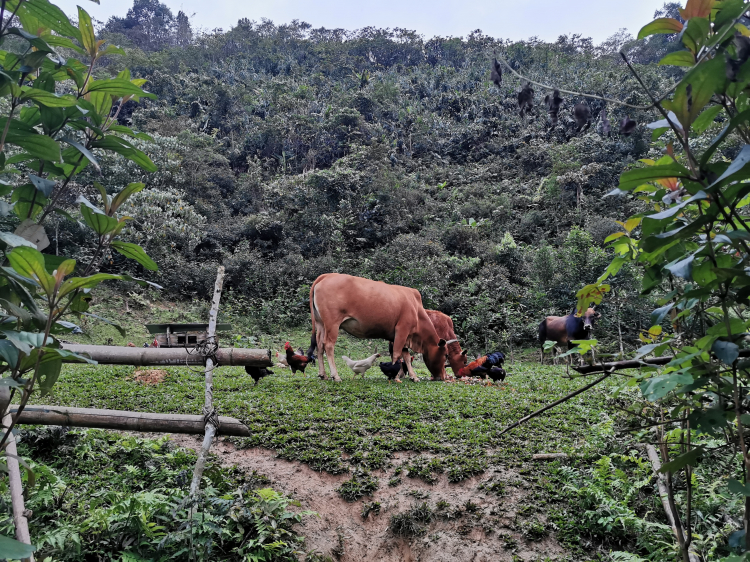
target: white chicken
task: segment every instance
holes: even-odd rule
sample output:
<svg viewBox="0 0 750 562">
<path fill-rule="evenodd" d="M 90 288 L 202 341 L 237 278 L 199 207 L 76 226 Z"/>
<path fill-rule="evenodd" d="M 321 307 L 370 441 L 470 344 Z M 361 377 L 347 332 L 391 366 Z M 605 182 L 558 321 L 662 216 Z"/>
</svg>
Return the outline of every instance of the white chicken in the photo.
<svg viewBox="0 0 750 562">
<path fill-rule="evenodd" d="M 275 355 L 276 355 L 276 359 L 277 363 L 276 366 L 282 368 L 286 367 L 288 368 L 289 366 L 287 361 L 286 356 L 281 354 L 277 351 Z"/>
<path fill-rule="evenodd" d="M 342 358 L 346 363 L 349 368 L 355 373 L 355 377 L 357 374 L 361 374 L 363 378 L 366 371 L 373 367 L 377 358 L 381 356 L 379 353 L 375 353 L 375 354 L 365 359 L 356 361 L 351 359 L 346 356 L 342 356 Z"/>
</svg>

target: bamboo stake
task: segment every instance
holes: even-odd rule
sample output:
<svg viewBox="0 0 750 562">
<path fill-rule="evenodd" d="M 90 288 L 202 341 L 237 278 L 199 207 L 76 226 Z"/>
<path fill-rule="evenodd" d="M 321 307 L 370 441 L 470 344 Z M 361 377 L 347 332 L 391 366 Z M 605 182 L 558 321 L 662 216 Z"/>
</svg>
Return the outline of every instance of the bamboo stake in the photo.
<svg viewBox="0 0 750 562">
<path fill-rule="evenodd" d="M 15 437 L 11 432 L 6 442 L 6 460 L 9 478 L 9 485 L 11 496 L 13 516 L 17 540 L 26 544 L 31 544 L 30 536 L 23 495 L 23 489 Z M 8 386 L 2 386 L 0 389 L 0 402 L 9 403 L 10 399 L 10 390 Z M 4 410 L 2 421 L 3 428 L 7 431 L 11 424 L 12 419 L 8 410 Z M 34 562 L 34 558 L 32 554 L 29 558 L 24 559 L 24 562 Z"/>
<path fill-rule="evenodd" d="M 646 447 L 647 454 L 657 477 L 657 484 L 660 498 L 668 520 L 672 528 L 674 534 L 680 545 L 684 544 L 684 531 L 678 518 L 670 507 L 669 496 L 664 475 L 660 473 L 661 463 L 657 452 L 653 445 L 647 444 Z M 693 551 L 691 546 L 689 550 L 688 555 L 690 562 L 701 562 L 700 557 Z"/>
<path fill-rule="evenodd" d="M 219 421 L 213 406 L 213 375 L 214 363 L 212 357 L 207 357 L 205 369 L 205 401 L 203 413 L 206 420 L 204 440 L 196 463 L 190 489 L 190 495 L 195 496 L 199 490 L 201 478 L 213 439 L 218 429 Z M 218 311 L 223 285 L 225 271 L 224 266 L 219 266 L 215 286 L 211 310 L 210 311 L 208 331 L 208 343 L 214 343 L 215 337 Z"/>
</svg>

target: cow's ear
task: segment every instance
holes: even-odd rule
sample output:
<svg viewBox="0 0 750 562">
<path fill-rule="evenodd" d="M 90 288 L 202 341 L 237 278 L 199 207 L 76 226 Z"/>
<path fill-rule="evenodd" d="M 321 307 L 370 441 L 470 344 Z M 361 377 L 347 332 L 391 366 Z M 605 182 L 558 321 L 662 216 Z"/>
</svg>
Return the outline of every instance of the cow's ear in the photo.
<svg viewBox="0 0 750 562">
<path fill-rule="evenodd" d="M 445 340 L 441 338 L 438 343 L 438 346 L 441 347 L 445 347 L 446 343 L 446 341 Z"/>
<path fill-rule="evenodd" d="M 467 354 L 467 350 L 463 350 L 461 354 L 462 356 L 466 356 Z"/>
</svg>

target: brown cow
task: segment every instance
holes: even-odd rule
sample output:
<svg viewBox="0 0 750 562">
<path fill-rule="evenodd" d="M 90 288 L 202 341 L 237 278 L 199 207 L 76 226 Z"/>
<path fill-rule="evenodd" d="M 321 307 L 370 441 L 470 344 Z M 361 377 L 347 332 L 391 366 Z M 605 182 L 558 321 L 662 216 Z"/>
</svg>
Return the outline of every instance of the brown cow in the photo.
<svg viewBox="0 0 750 562">
<path fill-rule="evenodd" d="M 446 346 L 448 354 L 448 360 L 455 376 L 461 368 L 467 365 L 468 361 L 466 356 L 467 352 L 462 350 L 454 330 L 454 325 L 452 319 L 447 315 L 441 312 L 427 309 L 426 312 L 436 330 L 437 335 L 446 340 Z"/>
<path fill-rule="evenodd" d="M 540 323 L 538 335 L 541 348 L 541 354 L 540 359 L 543 364 L 544 352 L 544 343 L 548 340 L 554 341 L 560 346 L 566 344 L 569 350 L 576 346 L 570 342 L 576 340 L 590 339 L 590 335 L 593 328 L 594 320 L 602 316 L 592 306 L 580 317 L 576 316 L 576 308 L 569 314 L 563 317 L 551 316 L 548 317 Z"/>
<path fill-rule="evenodd" d="M 313 335 L 317 341 L 319 360 L 319 377 L 327 379 L 321 353 L 325 352 L 333 380 L 340 381 L 336 368 L 334 350 L 340 328 L 358 338 L 393 340 L 395 350 L 409 348 L 422 353 L 426 365 L 432 376 L 441 380 L 445 378 L 445 365 L 446 351 L 445 340 L 439 338 L 422 305 L 421 295 L 414 289 L 342 274 L 332 273 L 319 276 L 310 288 L 310 304 Z M 415 382 L 419 380 L 413 369 L 409 365 L 408 374 Z"/>
<path fill-rule="evenodd" d="M 435 329 L 439 337 L 446 340 L 446 347 L 448 354 L 447 358 L 455 376 L 468 362 L 466 355 L 466 351 L 462 351 L 454 330 L 453 322 L 451 318 L 443 313 L 435 310 L 425 309 L 425 310 Z M 402 352 L 402 358 L 407 367 L 411 364 L 411 355 L 407 349 Z M 390 352 L 392 353 L 392 341 L 389 345 Z M 431 380 L 442 380 L 434 377 Z"/>
</svg>

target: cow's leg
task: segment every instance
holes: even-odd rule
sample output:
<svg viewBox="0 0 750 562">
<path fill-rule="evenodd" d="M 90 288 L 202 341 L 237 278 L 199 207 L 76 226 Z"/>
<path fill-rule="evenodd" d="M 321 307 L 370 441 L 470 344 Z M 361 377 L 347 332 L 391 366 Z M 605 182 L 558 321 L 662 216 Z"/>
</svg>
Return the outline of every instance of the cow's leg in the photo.
<svg viewBox="0 0 750 562">
<path fill-rule="evenodd" d="M 393 347 L 395 355 L 396 351 L 394 350 L 403 350 L 406 346 L 406 334 L 404 330 L 400 330 L 397 325 Z M 415 382 L 419 382 L 419 378 L 412 368 L 410 358 L 406 364 L 407 371 L 410 378 Z"/>
<path fill-rule="evenodd" d="M 406 370 L 410 377 L 411 377 L 413 372 L 416 375 L 411 363 L 411 355 L 408 349 L 404 348 L 402 352 L 402 360 L 406 366 Z M 416 382 L 420 381 L 416 378 Z M 414 380 L 414 377 L 411 379 Z"/>
<path fill-rule="evenodd" d="M 316 323 L 316 338 L 318 357 L 317 363 L 318 363 L 319 378 L 323 380 L 327 379 L 325 368 L 324 356 L 325 352 L 325 337 L 326 333 L 321 321 Z"/>
<path fill-rule="evenodd" d="M 325 347 L 326 355 L 329 366 L 331 377 L 334 381 L 340 382 L 341 378 L 339 377 L 335 363 L 335 344 L 337 340 L 338 330 L 331 330 L 326 332 L 325 337 Z"/>
</svg>

